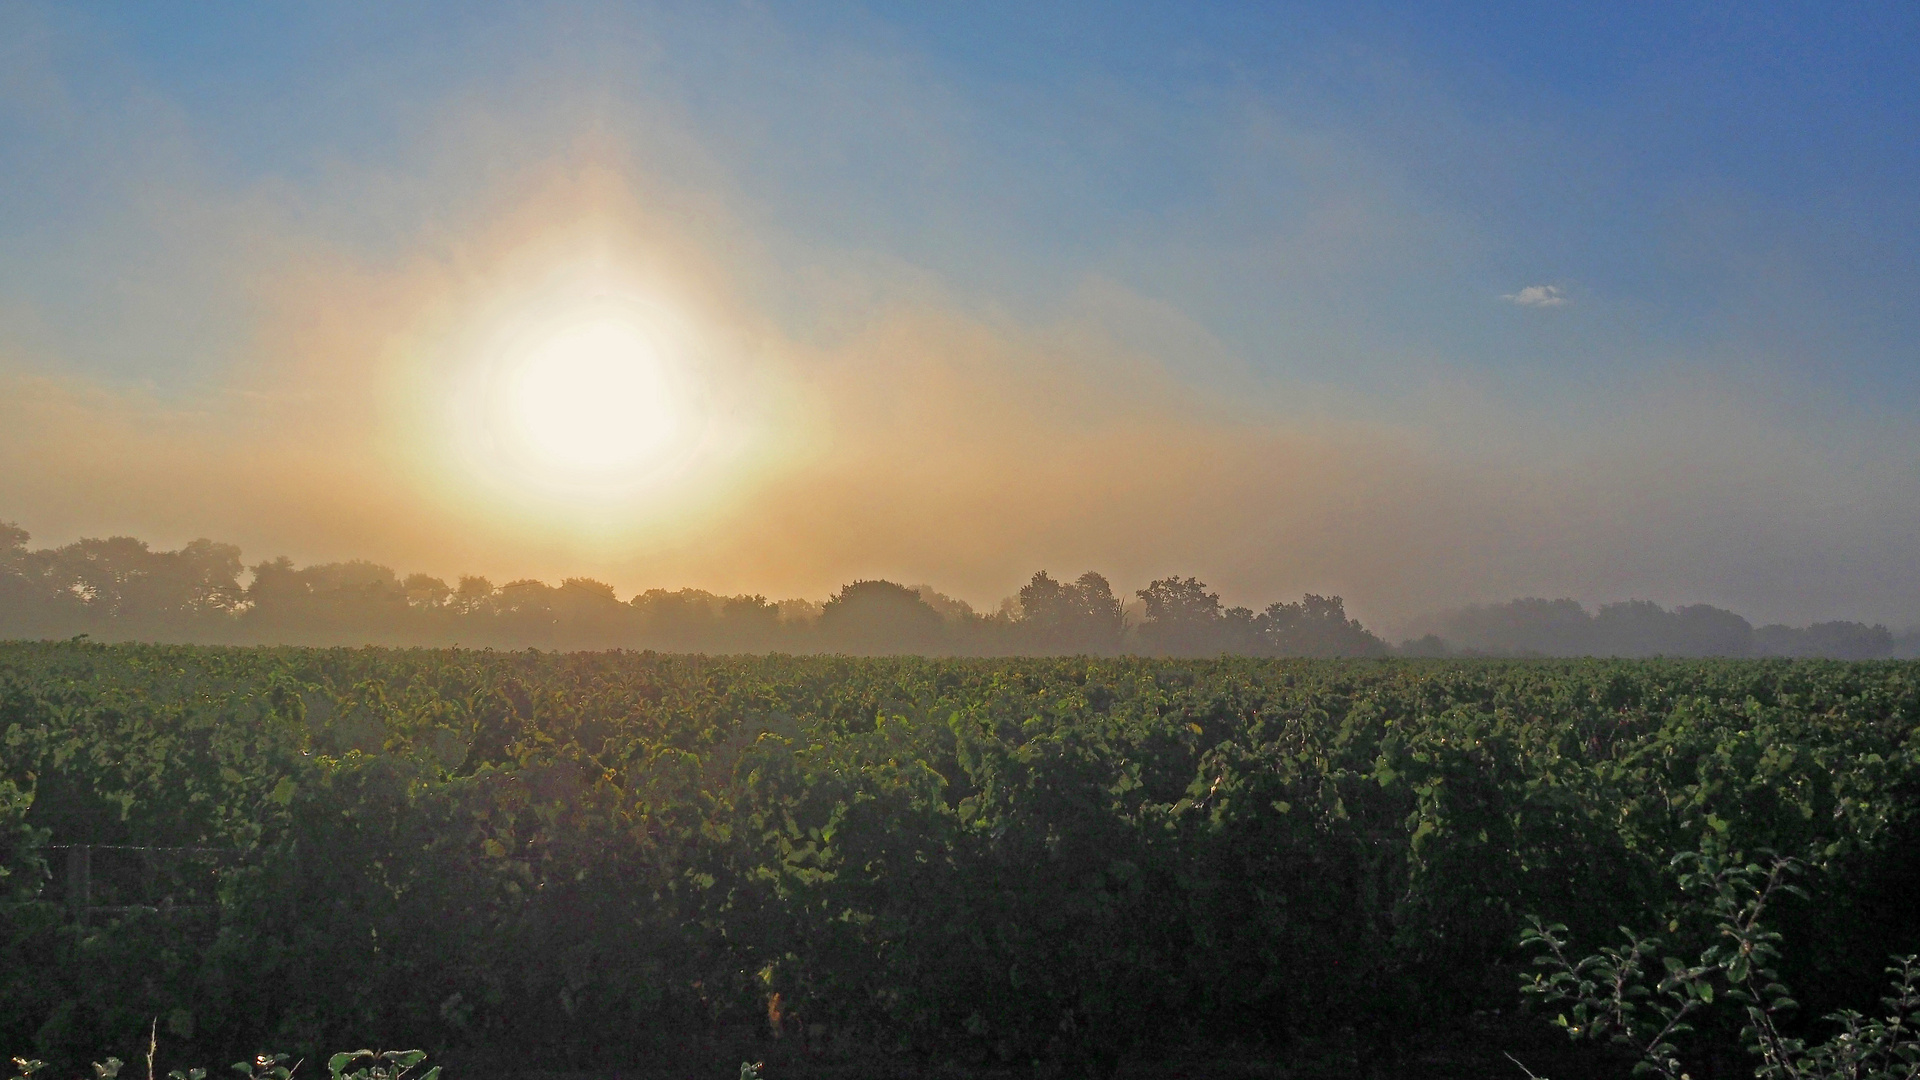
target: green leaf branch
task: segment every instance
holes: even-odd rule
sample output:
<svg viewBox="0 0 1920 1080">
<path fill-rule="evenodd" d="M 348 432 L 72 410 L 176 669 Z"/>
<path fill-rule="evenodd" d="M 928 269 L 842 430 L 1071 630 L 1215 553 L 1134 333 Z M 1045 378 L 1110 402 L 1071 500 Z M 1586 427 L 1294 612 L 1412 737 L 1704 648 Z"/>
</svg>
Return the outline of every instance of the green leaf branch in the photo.
<svg viewBox="0 0 1920 1080">
<path fill-rule="evenodd" d="M 1881 1000 L 1888 1014 L 1873 1018 L 1847 1009 L 1825 1017 L 1841 1029 L 1825 1042 L 1813 1046 L 1781 1029 L 1781 1018 L 1799 1007 L 1778 973 L 1781 935 L 1763 922 L 1772 906 L 1784 895 L 1807 896 L 1792 880 L 1806 872 L 1799 859 L 1775 856 L 1762 862 L 1687 852 L 1671 861 L 1683 892 L 1702 901 L 1714 922 L 1714 935 L 1693 964 L 1661 952 L 1661 939 L 1621 928 L 1626 944 L 1575 958 L 1567 926 L 1530 916 L 1521 943 L 1537 951 L 1535 971 L 1523 977 L 1522 992 L 1561 1009 L 1554 1020 L 1574 1039 L 1610 1043 L 1631 1053 L 1635 1075 L 1655 1075 L 1667 1080 L 1691 1080 L 1677 1043 L 1709 1009 L 1738 1006 L 1743 1017 L 1742 1042 L 1758 1060 L 1753 1075 L 1760 1080 L 1920 1080 L 1920 971 L 1913 956 L 1894 958 L 1892 993 Z"/>
</svg>

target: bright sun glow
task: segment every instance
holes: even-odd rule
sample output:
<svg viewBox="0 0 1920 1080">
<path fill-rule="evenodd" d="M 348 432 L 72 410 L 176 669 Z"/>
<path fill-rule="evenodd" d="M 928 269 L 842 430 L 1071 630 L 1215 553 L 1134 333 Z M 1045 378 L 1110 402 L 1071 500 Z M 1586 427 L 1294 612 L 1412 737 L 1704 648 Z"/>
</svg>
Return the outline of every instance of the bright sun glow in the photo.
<svg viewBox="0 0 1920 1080">
<path fill-rule="evenodd" d="M 500 385 L 502 412 L 514 440 L 538 465 L 579 477 L 609 474 L 627 475 L 657 465 L 670 455 L 681 426 L 680 406 L 657 344 L 636 326 L 610 318 L 562 328 L 517 359 Z"/>
<path fill-rule="evenodd" d="M 598 292 L 576 299 L 531 302 L 489 326 L 462 348 L 463 362 L 447 399 L 455 449 L 477 481 L 501 495 L 534 499 L 534 504 L 622 512 L 660 506 L 659 499 L 712 455 L 714 431 L 704 380 L 703 354 L 685 325 L 660 305 L 616 293 Z"/>
<path fill-rule="evenodd" d="M 497 290 L 477 291 L 441 308 L 404 347 L 411 356 L 396 365 L 396 400 L 408 406 L 400 430 L 428 491 L 476 517 L 531 531 L 561 530 L 573 544 L 665 534 L 740 496 L 753 477 L 797 459 L 792 449 L 777 460 L 766 453 L 767 440 L 787 416 L 772 406 L 789 400 L 728 323 L 676 290 L 674 283 L 624 271 L 598 256 L 566 258 L 503 266 L 492 275 Z"/>
</svg>

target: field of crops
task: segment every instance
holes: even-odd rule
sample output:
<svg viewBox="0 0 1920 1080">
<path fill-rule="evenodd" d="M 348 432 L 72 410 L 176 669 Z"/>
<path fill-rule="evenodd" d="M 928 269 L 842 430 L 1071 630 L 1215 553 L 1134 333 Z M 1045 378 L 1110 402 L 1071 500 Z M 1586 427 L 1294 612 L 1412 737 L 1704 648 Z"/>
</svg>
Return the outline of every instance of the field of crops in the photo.
<svg viewBox="0 0 1920 1080">
<path fill-rule="evenodd" d="M 1592 944 L 1626 925 L 1708 935 L 1667 868 L 1674 852 L 1781 852 L 1807 860 L 1809 898 L 1778 907 L 1786 971 L 1810 1018 L 1837 1004 L 1872 1005 L 1887 954 L 1920 950 L 1920 664 L 1734 661 L 929 660 L 115 646 L 0 643 L 0 832 L 5 948 L 0 954 L 0 1051 L 79 1065 L 110 1051 L 134 1061 L 156 1020 L 163 1069 L 256 1053 L 406 1045 L 498 1070 L 623 1068 L 759 1056 L 817 1070 L 845 1061 L 944 1062 L 978 1070 L 1148 1062 L 1208 1048 L 1222 1058 L 1330 1065 L 1340 1075 L 1442 1075 L 1566 1041 L 1520 1008 L 1523 918 L 1537 912 Z M 1696 1040 L 1733 1038 L 1705 1022 Z"/>
</svg>

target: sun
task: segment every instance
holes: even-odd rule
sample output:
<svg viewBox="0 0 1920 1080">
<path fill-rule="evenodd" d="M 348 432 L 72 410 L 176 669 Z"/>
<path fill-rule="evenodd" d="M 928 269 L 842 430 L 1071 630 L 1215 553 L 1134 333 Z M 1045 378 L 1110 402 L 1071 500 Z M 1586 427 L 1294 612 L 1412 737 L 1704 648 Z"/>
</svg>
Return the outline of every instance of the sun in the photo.
<svg viewBox="0 0 1920 1080">
<path fill-rule="evenodd" d="M 490 275 L 486 285 L 434 310 L 416 331 L 393 345 L 394 462 L 418 474 L 423 493 L 490 527 L 564 535 L 570 543 L 595 543 L 674 534 L 743 497 L 774 470 L 790 468 L 813 442 L 796 439 L 799 393 L 768 359 L 764 344 L 703 296 L 657 274 L 610 265 L 605 258 L 575 257 L 529 265 L 510 262 Z"/>
<path fill-rule="evenodd" d="M 538 305 L 497 321 L 469 350 L 465 370 L 447 401 L 458 454 L 472 477 L 500 494 L 587 508 L 635 505 L 634 500 L 673 487 L 710 447 L 713 437 L 698 352 L 681 326 L 659 306 L 625 297 L 591 297 Z"/>
<path fill-rule="evenodd" d="M 560 479 L 630 475 L 665 462 L 681 432 L 684 406 L 657 340 L 635 323 L 607 316 L 556 328 L 512 362 L 500 387 L 499 422 L 530 464 L 552 471 Z"/>
</svg>

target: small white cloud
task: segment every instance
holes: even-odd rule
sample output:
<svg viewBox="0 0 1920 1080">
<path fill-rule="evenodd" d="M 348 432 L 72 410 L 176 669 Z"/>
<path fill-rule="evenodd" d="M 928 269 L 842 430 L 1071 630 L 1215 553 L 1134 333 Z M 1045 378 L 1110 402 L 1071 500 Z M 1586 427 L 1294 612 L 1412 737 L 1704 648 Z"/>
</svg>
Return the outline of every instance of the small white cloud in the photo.
<svg viewBox="0 0 1920 1080">
<path fill-rule="evenodd" d="M 1531 285 L 1523 288 L 1516 293 L 1502 295 L 1502 299 L 1519 306 L 1534 307 L 1555 307 L 1565 305 L 1568 301 L 1561 288 L 1554 285 Z"/>
</svg>

